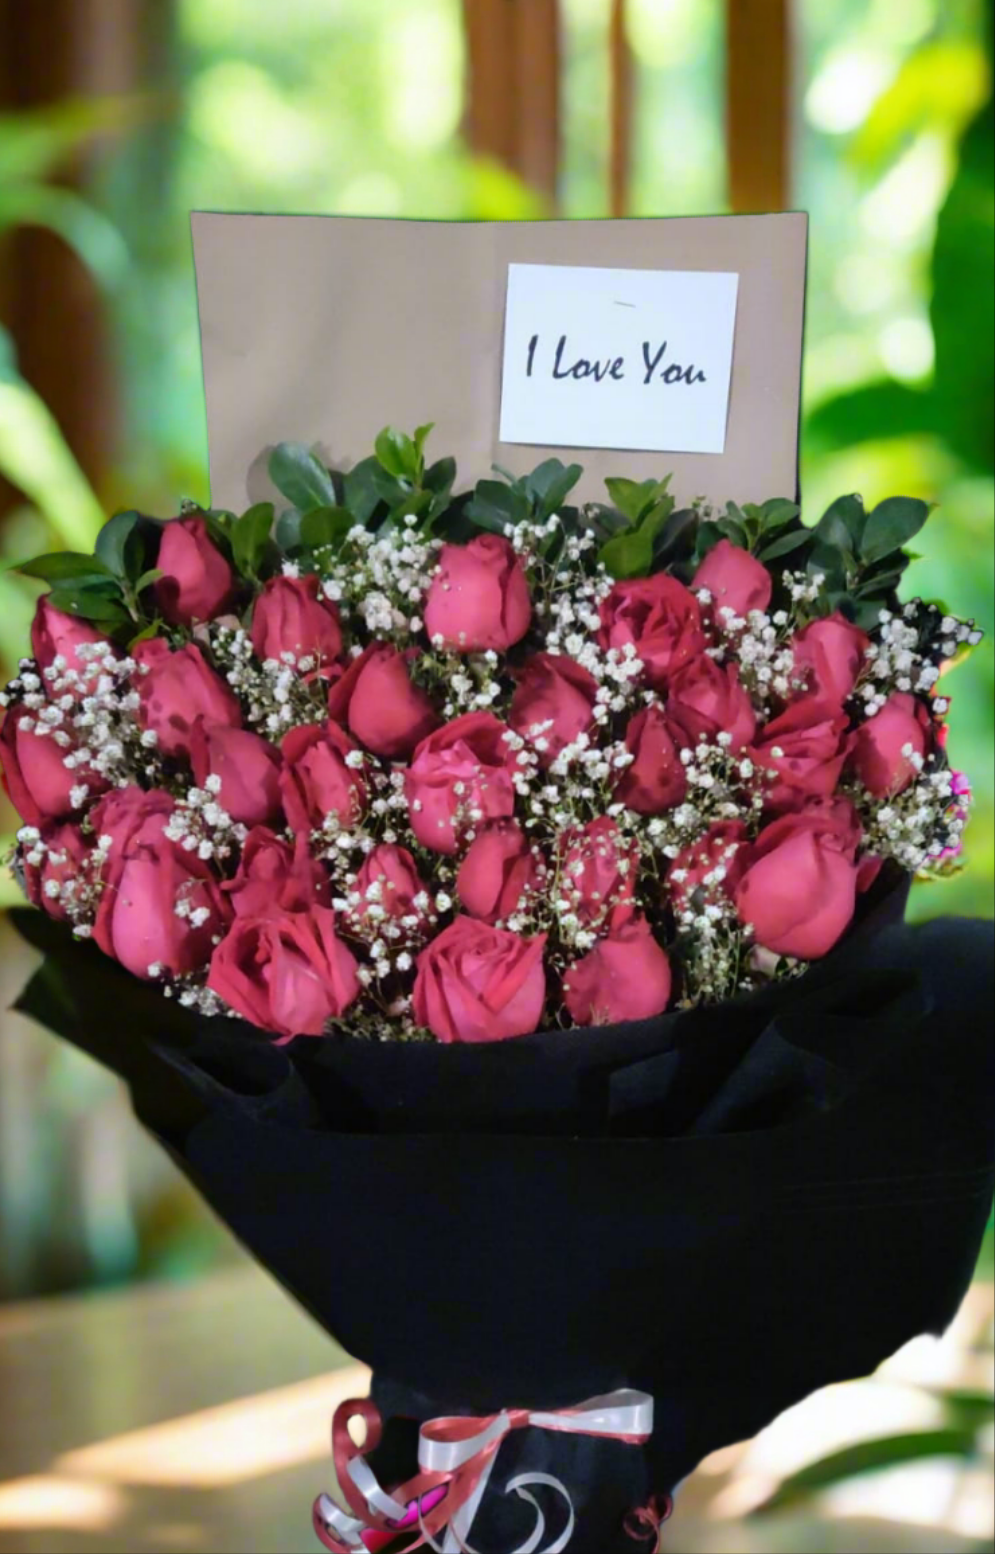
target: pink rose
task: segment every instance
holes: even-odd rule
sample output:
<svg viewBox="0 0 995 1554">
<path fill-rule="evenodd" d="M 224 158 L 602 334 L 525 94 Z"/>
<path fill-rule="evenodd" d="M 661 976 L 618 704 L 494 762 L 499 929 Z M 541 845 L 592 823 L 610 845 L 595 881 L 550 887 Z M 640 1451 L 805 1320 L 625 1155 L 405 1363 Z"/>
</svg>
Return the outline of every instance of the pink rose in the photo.
<svg viewBox="0 0 995 1554">
<path fill-rule="evenodd" d="M 564 748 L 592 726 L 597 687 L 597 682 L 588 670 L 565 655 L 540 652 L 529 658 L 517 675 L 517 684 L 510 707 L 509 720 L 511 727 L 535 746 L 543 766 L 549 766 Z"/>
<path fill-rule="evenodd" d="M 143 727 L 156 733 L 159 750 L 167 757 L 190 759 L 191 730 L 199 717 L 210 723 L 238 729 L 241 725 L 241 712 L 235 695 L 207 662 L 198 646 L 191 643 L 173 652 L 159 639 L 143 644 L 143 652 L 134 654 L 140 665 L 135 681 L 140 699 L 139 719 Z"/>
<path fill-rule="evenodd" d="M 600 605 L 599 645 L 604 649 L 621 650 L 632 644 L 644 666 L 645 678 L 652 687 L 661 688 L 681 665 L 701 653 L 706 645 L 699 605 L 693 594 L 678 580 L 665 573 L 659 573 L 649 578 L 617 582 Z"/>
<path fill-rule="evenodd" d="M 505 652 L 527 633 L 531 619 L 531 604 L 526 577 L 521 563 L 507 538 L 486 532 L 464 545 L 446 544 L 441 551 L 439 569 L 431 584 L 424 612 L 425 627 L 431 640 L 440 635 L 445 645 L 466 652 L 490 650 Z"/>
<path fill-rule="evenodd" d="M 731 662 L 720 665 L 706 654 L 700 654 L 672 675 L 666 706 L 667 724 L 690 746 L 699 742 L 714 743 L 717 734 L 727 732 L 732 738 L 731 750 L 738 751 L 750 743 L 756 731 L 756 718 L 750 697 L 740 682 L 737 666 Z"/>
<path fill-rule="evenodd" d="M 923 760 L 932 749 L 934 737 L 931 717 L 927 705 L 910 693 L 894 692 L 880 710 L 859 726 L 854 737 L 853 765 L 860 782 L 875 797 L 895 796 L 913 783 Z"/>
<path fill-rule="evenodd" d="M 654 704 L 643 709 L 632 718 L 626 731 L 625 746 L 635 759 L 625 768 L 615 791 L 615 797 L 629 808 L 641 814 L 658 814 L 682 802 L 687 792 L 687 781 L 676 743 L 661 707 Z"/>
<path fill-rule="evenodd" d="M 259 917 L 240 916 L 213 953 L 207 985 L 227 1004 L 249 1022 L 287 1041 L 296 1035 L 322 1035 L 329 1021 L 339 1018 L 358 995 L 357 960 L 335 932 L 335 913 L 317 904 L 306 911 Z"/>
<path fill-rule="evenodd" d="M 208 863 L 165 835 L 172 805 L 166 794 L 143 794 L 134 788 L 119 790 L 95 812 L 96 835 L 111 837 L 109 856 L 103 870 L 104 883 L 92 934 L 101 949 L 143 979 L 159 974 L 153 967 L 179 975 L 195 970 L 209 961 L 215 937 L 222 932 L 232 912 Z M 183 905 L 184 915 L 177 915 L 177 905 Z"/>
<path fill-rule="evenodd" d="M 350 917 L 364 930 L 377 923 L 388 921 L 400 926 L 410 935 L 422 935 L 425 931 L 430 901 L 427 888 L 420 876 L 413 857 L 407 849 L 393 844 L 379 844 L 367 855 L 350 890 Z"/>
<path fill-rule="evenodd" d="M 523 906 L 528 891 L 535 888 L 544 870 L 540 855 L 515 821 L 499 820 L 488 825 L 479 833 L 466 854 L 457 875 L 457 891 L 462 905 L 471 916 L 492 923 L 507 919 Z"/>
<path fill-rule="evenodd" d="M 327 816 L 336 815 L 343 826 L 349 826 L 358 820 L 366 800 L 366 785 L 361 766 L 349 760 L 358 747 L 335 722 L 330 720 L 321 725 L 309 725 L 292 729 L 284 737 L 281 747 L 284 763 L 279 779 L 285 813 L 291 829 L 298 835 L 307 835 L 311 830 L 320 828 Z"/>
<path fill-rule="evenodd" d="M 834 946 L 849 925 L 854 914 L 859 872 L 856 855 L 862 834 L 857 816 L 848 799 L 813 799 L 800 811 L 783 816 L 765 828 L 748 852 L 746 866 L 734 895 L 739 918 L 753 928 L 756 943 L 776 954 L 804 960 L 820 958 Z"/>
<path fill-rule="evenodd" d="M 852 694 L 861 670 L 866 661 L 866 650 L 870 644 L 870 638 L 840 613 L 835 612 L 827 617 L 813 621 L 799 632 L 793 640 L 793 676 L 806 678 L 807 690 L 825 699 L 842 705 Z"/>
<path fill-rule="evenodd" d="M 329 714 L 337 722 L 346 727 L 360 743 L 375 754 L 394 760 L 409 756 L 417 744 L 437 727 L 441 721 L 426 693 L 412 683 L 406 658 L 395 647 L 378 641 L 366 648 L 332 687 L 328 701 Z"/>
<path fill-rule="evenodd" d="M 562 838 L 559 894 L 570 903 L 571 910 L 585 927 L 600 927 L 614 908 L 633 899 L 639 863 L 639 848 L 633 841 L 626 839 L 614 820 L 606 815 L 570 830 Z"/>
<path fill-rule="evenodd" d="M 164 575 L 156 581 L 154 589 L 156 604 L 163 618 L 172 625 L 190 625 L 195 621 L 209 622 L 227 609 L 235 594 L 235 580 L 229 564 L 211 541 L 206 522 L 201 516 L 175 518 L 163 526 L 156 567 Z"/>
<path fill-rule="evenodd" d="M 577 1026 L 606 1025 L 648 1018 L 664 1012 L 670 999 L 672 979 L 668 957 L 653 935 L 645 918 L 630 907 L 618 907 L 612 914 L 608 935 L 569 968 L 564 979 L 564 1003 Z"/>
<path fill-rule="evenodd" d="M 543 1013 L 546 989 L 543 955 L 545 934 L 528 939 L 461 915 L 420 953 L 413 995 L 414 1018 L 443 1042 L 485 1042 L 529 1034 L 537 1028 Z"/>
<path fill-rule="evenodd" d="M 744 617 L 751 611 L 765 611 L 772 597 L 772 578 L 766 568 L 746 550 L 723 538 L 709 551 L 695 573 L 691 586 L 695 593 L 706 588 L 711 594 L 717 614 L 724 610 L 730 610 L 737 616 Z"/>
<path fill-rule="evenodd" d="M 88 798 L 105 790 L 108 783 L 88 766 L 67 767 L 64 760 L 73 750 L 73 744 L 59 745 L 51 731 L 41 734 L 36 729 L 50 726 L 40 723 L 33 710 L 16 704 L 6 713 L 0 726 L 0 765 L 4 786 L 14 807 L 25 824 L 40 826 L 48 820 L 64 818 L 81 808 Z"/>
<path fill-rule="evenodd" d="M 676 912 L 693 911 L 718 897 L 733 898 L 745 868 L 749 854 L 748 835 L 745 825 L 739 821 L 720 821 L 712 824 L 701 838 L 677 854 L 668 868 L 666 882 Z"/>
<path fill-rule="evenodd" d="M 505 737 L 508 729 L 490 712 L 467 713 L 440 728 L 420 743 L 405 774 L 405 792 L 408 802 L 411 828 L 421 844 L 435 851 L 450 854 L 457 852 L 461 834 L 484 821 L 509 817 L 513 812 L 515 755 Z"/>
<path fill-rule="evenodd" d="M 342 637 L 338 612 L 334 604 L 321 596 L 319 581 L 314 574 L 298 578 L 278 576 L 268 580 L 254 606 L 251 630 L 253 649 L 259 660 L 280 660 L 285 653 L 293 654 L 295 660 L 310 658 L 316 666 L 329 664 L 339 657 L 342 650 Z"/>
<path fill-rule="evenodd" d="M 221 885 L 237 916 L 258 917 L 307 910 L 313 905 L 328 905 L 330 898 L 330 880 L 321 862 L 311 857 L 305 846 L 293 847 L 265 826 L 257 825 L 251 829 L 243 844 L 238 869 L 234 878 Z"/>
<path fill-rule="evenodd" d="M 828 797 L 834 792 L 850 748 L 847 716 L 837 704 L 812 695 L 796 701 L 763 728 L 749 753 L 755 764 L 776 773 L 776 781 L 764 783 L 762 790 L 767 808 L 777 811 L 796 806 L 804 799 L 815 796 Z"/>
<path fill-rule="evenodd" d="M 191 763 L 196 784 L 203 789 L 209 776 L 220 778 L 221 786 L 215 797 L 218 803 L 236 822 L 250 826 L 263 824 L 277 817 L 281 808 L 280 774 L 282 764 L 279 752 L 265 739 L 253 732 L 198 718 L 193 725 L 190 736 Z"/>
<path fill-rule="evenodd" d="M 31 629 L 31 650 L 41 672 L 52 666 L 57 656 L 65 659 L 67 669 L 83 674 L 91 660 L 79 657 L 76 650 L 80 646 L 106 641 L 105 636 L 89 621 L 79 619 L 52 606 L 44 594 L 38 599 Z"/>
<path fill-rule="evenodd" d="M 29 900 L 36 906 L 41 906 L 53 918 L 62 921 L 67 920 L 66 900 L 74 895 L 77 881 L 81 879 L 86 883 L 89 860 L 92 850 L 78 826 L 70 822 L 48 824 L 41 827 L 41 847 L 45 855 L 39 865 L 28 861 L 33 848 L 27 847 L 24 863 L 25 884 Z"/>
</svg>

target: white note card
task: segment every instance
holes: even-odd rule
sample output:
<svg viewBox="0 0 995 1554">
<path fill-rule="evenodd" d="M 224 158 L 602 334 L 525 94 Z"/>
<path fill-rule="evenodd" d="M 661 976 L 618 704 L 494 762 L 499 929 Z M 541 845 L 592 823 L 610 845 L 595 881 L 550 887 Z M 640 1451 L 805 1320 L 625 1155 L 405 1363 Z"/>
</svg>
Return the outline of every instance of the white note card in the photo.
<svg viewBox="0 0 995 1554">
<path fill-rule="evenodd" d="M 724 452 L 735 329 L 738 275 L 727 272 L 619 269 L 511 263 L 508 272 L 499 440 L 508 443 L 717 454 Z"/>
</svg>

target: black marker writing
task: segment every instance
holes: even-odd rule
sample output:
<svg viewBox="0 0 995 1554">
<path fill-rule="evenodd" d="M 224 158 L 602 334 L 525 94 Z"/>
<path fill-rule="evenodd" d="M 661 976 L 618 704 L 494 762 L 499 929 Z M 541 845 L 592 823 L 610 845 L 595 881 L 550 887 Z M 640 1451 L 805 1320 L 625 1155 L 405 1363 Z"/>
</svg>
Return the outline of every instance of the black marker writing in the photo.
<svg viewBox="0 0 995 1554">
<path fill-rule="evenodd" d="M 527 376 L 531 377 L 538 338 L 538 334 L 533 334 L 529 343 L 528 351 L 527 370 Z"/>
</svg>

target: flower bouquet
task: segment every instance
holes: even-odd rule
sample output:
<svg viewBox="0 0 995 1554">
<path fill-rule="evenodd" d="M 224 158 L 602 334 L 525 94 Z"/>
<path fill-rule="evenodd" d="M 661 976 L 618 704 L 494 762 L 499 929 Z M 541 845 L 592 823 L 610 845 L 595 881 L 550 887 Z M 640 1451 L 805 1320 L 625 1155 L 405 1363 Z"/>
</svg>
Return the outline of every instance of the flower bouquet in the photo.
<svg viewBox="0 0 995 1554">
<path fill-rule="evenodd" d="M 101 531 L 94 555 L 46 555 L 20 569 L 52 585 L 36 609 L 31 654 L 5 692 L 0 747 L 7 789 L 22 819 L 13 863 L 39 912 L 19 911 L 18 927 L 46 956 L 19 1005 L 125 1077 L 138 1114 L 248 1248 L 350 1351 L 374 1367 L 373 1398 L 345 1406 L 332 1430 L 339 1490 L 316 1500 L 315 1529 L 327 1549 L 596 1550 L 655 1547 L 671 1489 L 708 1450 L 751 1433 L 814 1387 L 868 1370 L 910 1336 L 948 1322 L 970 1275 L 991 1196 L 993 1144 L 986 1089 L 987 928 L 976 923 L 901 924 L 909 878 L 955 868 L 971 790 L 948 760 L 942 675 L 981 635 L 934 604 L 897 599 L 907 544 L 929 515 L 922 501 L 840 499 L 810 528 L 790 501 L 678 509 L 665 481 L 609 480 L 605 504 L 567 505 L 581 469 L 557 461 L 456 494 L 453 460 L 425 461 L 426 426 L 410 437 L 385 429 L 372 456 L 342 476 L 297 444 L 276 447 L 269 471 L 286 504 L 259 503 L 240 516 L 187 504 L 174 520 L 120 512 Z M 368 1429 L 361 1449 L 347 1427 L 357 1414 Z"/>
</svg>

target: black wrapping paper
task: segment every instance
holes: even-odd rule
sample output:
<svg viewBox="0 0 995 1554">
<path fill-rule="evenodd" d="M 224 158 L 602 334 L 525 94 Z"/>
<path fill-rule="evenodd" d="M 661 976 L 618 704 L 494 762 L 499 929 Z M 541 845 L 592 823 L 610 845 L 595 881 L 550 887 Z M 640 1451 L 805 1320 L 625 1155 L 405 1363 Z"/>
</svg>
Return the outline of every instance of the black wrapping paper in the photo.
<svg viewBox="0 0 995 1554">
<path fill-rule="evenodd" d="M 625 1508 L 669 1490 L 710 1450 L 750 1435 L 815 1387 L 867 1372 L 916 1333 L 942 1330 L 954 1315 L 974 1265 L 993 1189 L 991 925 L 958 920 L 904 927 L 901 894 L 885 890 L 850 938 L 802 978 L 731 1003 L 613 1028 L 551 1033 L 476 1048 L 303 1038 L 277 1048 L 241 1022 L 190 1016 L 40 915 L 16 913 L 19 929 L 47 955 L 19 1005 L 123 1075 L 138 1114 L 240 1240 L 351 1353 L 371 1365 L 388 1430 L 375 1462 L 385 1484 L 413 1474 L 417 1419 L 445 1413 L 567 1406 L 626 1384 L 653 1394 L 657 1413 L 652 1441 L 643 1449 L 526 1429 L 507 1438 L 472 1533 L 482 1554 L 516 1545 L 531 1527 L 529 1507 L 499 1490 L 513 1473 L 539 1468 L 570 1482 L 579 1519 L 571 1550 L 637 1547 L 621 1529 Z"/>
</svg>

